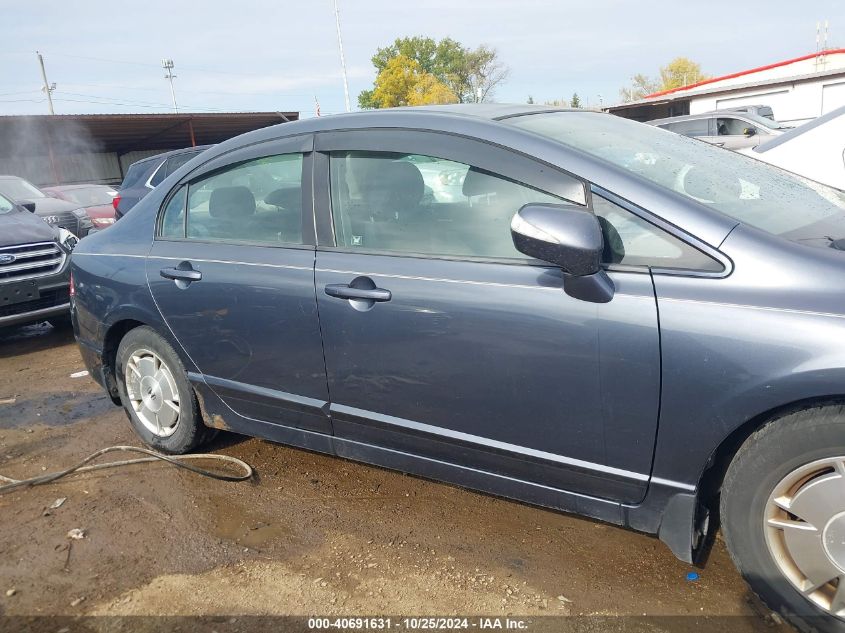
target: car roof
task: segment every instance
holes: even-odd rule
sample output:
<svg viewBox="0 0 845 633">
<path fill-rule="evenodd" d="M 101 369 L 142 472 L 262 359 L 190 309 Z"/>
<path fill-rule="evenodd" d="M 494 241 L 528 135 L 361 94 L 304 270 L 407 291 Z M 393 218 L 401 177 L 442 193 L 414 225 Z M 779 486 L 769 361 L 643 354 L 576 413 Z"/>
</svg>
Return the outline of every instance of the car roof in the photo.
<svg viewBox="0 0 845 633">
<path fill-rule="evenodd" d="M 731 119 L 733 117 L 742 118 L 747 112 L 738 112 L 733 109 L 726 109 L 716 110 L 689 115 L 680 115 L 671 117 L 667 117 L 658 119 L 653 119 L 646 122 L 649 124 L 657 124 L 668 123 L 687 120 L 695 120 L 703 118 L 709 118 L 718 115 L 730 114 Z"/>
<path fill-rule="evenodd" d="M 215 145 L 204 153 L 207 162 L 220 155 L 244 146 L 298 135 L 345 130 L 391 129 L 421 130 L 481 136 L 493 141 L 507 131 L 514 132 L 515 128 L 499 123 L 506 118 L 545 113 L 589 113 L 611 116 L 598 110 L 557 108 L 543 105 L 482 103 L 388 108 L 337 114 L 297 120 L 254 130 Z"/>
<path fill-rule="evenodd" d="M 141 159 L 140 159 L 131 165 L 138 165 L 165 160 L 168 158 L 185 153 L 197 152 L 201 152 L 209 148 L 213 147 L 213 145 L 203 145 L 201 146 L 196 146 L 168 151 Z"/>
</svg>

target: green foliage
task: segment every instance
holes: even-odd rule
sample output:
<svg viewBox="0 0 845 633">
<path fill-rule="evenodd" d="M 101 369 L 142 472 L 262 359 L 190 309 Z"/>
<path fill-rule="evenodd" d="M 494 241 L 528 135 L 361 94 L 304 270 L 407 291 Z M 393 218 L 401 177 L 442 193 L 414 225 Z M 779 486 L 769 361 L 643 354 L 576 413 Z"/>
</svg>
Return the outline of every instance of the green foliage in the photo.
<svg viewBox="0 0 845 633">
<path fill-rule="evenodd" d="M 577 92 L 574 92 L 570 101 L 570 107 L 575 108 L 580 108 L 582 107 L 580 99 L 577 94 Z"/>
<path fill-rule="evenodd" d="M 498 59 L 496 51 L 483 45 L 473 50 L 450 38 L 437 41 L 429 37 L 415 36 L 396 39 L 392 44 L 378 49 L 371 59 L 377 73 L 374 89 L 360 92 L 358 99 L 360 108 L 390 107 L 384 103 L 403 105 L 422 99 L 427 103 L 459 102 L 463 103 L 489 100 L 496 86 L 507 78 L 508 70 Z M 400 75 L 409 73 L 418 78 L 413 81 L 404 80 Z M 404 58 L 398 66 L 390 64 L 397 58 Z M 384 88 L 376 97 L 380 83 L 390 88 Z M 399 67 L 405 70 L 399 74 Z M 410 60 L 417 66 L 409 65 Z M 386 71 L 389 75 L 381 78 Z M 409 91 L 404 93 L 396 92 L 402 90 Z"/>
</svg>

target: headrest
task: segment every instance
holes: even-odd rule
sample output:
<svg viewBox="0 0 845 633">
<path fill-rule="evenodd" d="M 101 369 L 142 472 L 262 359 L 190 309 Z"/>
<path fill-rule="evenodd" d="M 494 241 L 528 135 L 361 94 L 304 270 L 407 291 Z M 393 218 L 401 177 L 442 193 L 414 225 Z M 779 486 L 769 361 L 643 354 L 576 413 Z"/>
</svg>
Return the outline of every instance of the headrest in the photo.
<svg viewBox="0 0 845 633">
<path fill-rule="evenodd" d="M 227 187 L 221 187 L 213 190 L 209 200 L 209 216 L 217 218 L 235 218 L 245 216 L 254 215 L 256 208 L 256 204 L 255 199 L 250 189 L 244 186 L 231 186 Z"/>
<path fill-rule="evenodd" d="M 269 205 L 280 207 L 288 211 L 300 211 L 302 206 L 302 190 L 298 185 L 293 187 L 286 187 L 273 190 L 264 198 L 264 202 Z"/>
<path fill-rule="evenodd" d="M 425 193 L 425 187 L 423 178 L 417 167 L 406 161 L 399 160 L 381 163 L 378 169 L 372 169 L 366 175 L 363 191 L 366 199 L 369 192 L 376 198 L 391 204 L 410 205 L 419 203 Z"/>
</svg>

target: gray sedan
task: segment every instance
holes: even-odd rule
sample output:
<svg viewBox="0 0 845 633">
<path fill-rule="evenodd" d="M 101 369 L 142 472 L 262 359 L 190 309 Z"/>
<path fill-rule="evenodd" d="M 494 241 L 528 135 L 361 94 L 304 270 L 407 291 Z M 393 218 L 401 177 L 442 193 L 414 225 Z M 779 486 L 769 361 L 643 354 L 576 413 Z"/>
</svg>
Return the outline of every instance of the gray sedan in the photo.
<svg viewBox="0 0 845 633">
<path fill-rule="evenodd" d="M 174 454 L 189 451 L 223 429 L 418 474 L 656 534 L 683 561 L 697 560 L 721 519 L 727 546 L 753 589 L 772 607 L 806 630 L 845 631 L 845 197 L 843 193 L 686 137 L 602 113 L 481 105 L 379 111 L 313 119 L 262 129 L 213 147 L 171 174 L 112 228 L 81 241 L 73 255 L 72 318 L 85 363 L 148 445 Z"/>
</svg>

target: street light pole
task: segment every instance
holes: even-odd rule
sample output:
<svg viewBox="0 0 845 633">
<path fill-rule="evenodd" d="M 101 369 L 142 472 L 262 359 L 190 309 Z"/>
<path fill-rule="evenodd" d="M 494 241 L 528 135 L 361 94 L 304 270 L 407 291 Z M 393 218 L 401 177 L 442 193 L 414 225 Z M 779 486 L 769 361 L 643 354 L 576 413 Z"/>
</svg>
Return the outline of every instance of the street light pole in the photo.
<svg viewBox="0 0 845 633">
<path fill-rule="evenodd" d="M 178 114 L 178 109 L 173 81 L 176 77 L 173 73 L 174 63 L 172 59 L 162 59 L 162 66 L 167 72 L 165 78 L 169 80 L 169 82 L 174 112 Z"/>
<path fill-rule="evenodd" d="M 341 33 L 338 4 L 337 0 L 334 0 L 334 9 L 336 21 L 336 25 L 338 42 L 342 72 L 344 87 L 345 107 L 347 112 L 351 112 L 347 74 Z"/>
<path fill-rule="evenodd" d="M 40 52 L 36 51 L 37 57 L 39 62 L 43 83 L 43 90 L 47 96 L 49 111 L 51 115 L 55 114 L 52 99 L 52 92 L 55 88 L 55 83 L 51 86 L 48 82 L 45 69 L 43 58 Z"/>
</svg>

